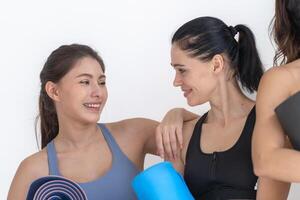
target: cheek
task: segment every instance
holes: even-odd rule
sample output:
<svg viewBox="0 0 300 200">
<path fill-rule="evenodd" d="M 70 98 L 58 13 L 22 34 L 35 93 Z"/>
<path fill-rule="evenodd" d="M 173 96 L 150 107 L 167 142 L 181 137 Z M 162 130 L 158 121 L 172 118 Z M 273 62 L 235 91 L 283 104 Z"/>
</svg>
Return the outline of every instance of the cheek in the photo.
<svg viewBox="0 0 300 200">
<path fill-rule="evenodd" d="M 105 92 L 103 94 L 103 106 L 104 106 L 108 98 L 108 93 L 106 89 Z"/>
<path fill-rule="evenodd" d="M 70 87 L 70 88 L 63 91 L 62 92 L 61 99 L 62 103 L 66 106 L 68 106 L 68 104 L 70 104 L 69 106 L 72 105 L 80 103 L 78 102 L 82 103 L 82 101 L 86 95 L 86 91 L 79 87 Z"/>
<path fill-rule="evenodd" d="M 200 93 L 198 94 L 205 98 L 206 97 L 207 97 L 213 92 L 216 87 L 217 83 L 217 80 L 215 78 L 206 76 L 207 77 L 199 78 L 197 81 L 195 85 L 196 90 Z"/>
</svg>

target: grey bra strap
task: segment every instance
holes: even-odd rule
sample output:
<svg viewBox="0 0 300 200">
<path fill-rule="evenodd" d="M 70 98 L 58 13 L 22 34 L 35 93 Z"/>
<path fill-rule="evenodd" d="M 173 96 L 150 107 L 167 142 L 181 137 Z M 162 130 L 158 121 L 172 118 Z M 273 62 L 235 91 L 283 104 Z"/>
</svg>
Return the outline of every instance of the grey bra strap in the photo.
<svg viewBox="0 0 300 200">
<path fill-rule="evenodd" d="M 106 141 L 112 152 L 113 156 L 113 157 L 118 158 L 119 158 L 124 155 L 119 146 L 116 142 L 115 140 L 108 129 L 107 129 L 105 125 L 101 123 L 102 124 L 98 124 Z"/>
<path fill-rule="evenodd" d="M 48 143 L 47 148 L 48 161 L 49 171 L 49 175 L 60 175 L 58 168 L 58 161 L 55 148 L 54 145 L 53 139 L 52 141 Z"/>
</svg>

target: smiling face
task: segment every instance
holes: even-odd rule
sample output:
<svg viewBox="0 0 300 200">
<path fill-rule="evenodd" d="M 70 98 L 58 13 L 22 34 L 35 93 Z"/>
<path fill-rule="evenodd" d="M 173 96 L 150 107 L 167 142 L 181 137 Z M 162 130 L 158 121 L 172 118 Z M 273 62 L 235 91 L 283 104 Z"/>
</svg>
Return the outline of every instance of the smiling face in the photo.
<svg viewBox="0 0 300 200">
<path fill-rule="evenodd" d="M 187 99 L 187 103 L 191 106 L 199 105 L 204 103 L 208 101 L 211 97 L 217 86 L 217 80 L 216 73 L 213 69 L 213 65 L 212 61 L 205 62 L 200 60 L 197 58 L 193 58 L 188 55 L 188 53 L 182 50 L 174 43 L 171 49 L 171 64 L 174 68 L 176 72 L 175 78 L 173 83 L 175 87 L 181 87 L 181 89 L 184 93 L 184 97 Z"/>
<path fill-rule="evenodd" d="M 94 59 L 90 57 L 84 57 L 76 62 L 72 69 L 56 84 L 49 82 L 47 83 L 46 88 L 48 87 L 48 94 L 50 93 L 52 99 L 54 100 L 57 113 L 59 119 L 71 119 L 74 121 L 85 123 L 97 123 L 100 117 L 100 114 L 106 102 L 107 98 L 107 89 L 105 83 L 105 76 L 103 72 L 99 63 Z"/>
</svg>

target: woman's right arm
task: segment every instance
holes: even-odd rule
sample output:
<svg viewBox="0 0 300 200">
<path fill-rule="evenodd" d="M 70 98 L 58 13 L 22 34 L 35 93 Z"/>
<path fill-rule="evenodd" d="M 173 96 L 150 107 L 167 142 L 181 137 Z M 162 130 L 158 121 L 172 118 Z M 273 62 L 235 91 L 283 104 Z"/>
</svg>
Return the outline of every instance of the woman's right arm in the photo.
<svg viewBox="0 0 300 200">
<path fill-rule="evenodd" d="M 27 158 L 21 162 L 14 177 L 9 190 L 7 200 L 22 200 L 26 199 L 29 188 L 32 182 L 36 179 L 42 176 L 44 176 L 48 174 L 48 168 L 47 163 L 43 162 L 42 159 L 43 155 L 37 155 L 43 153 L 39 152 Z"/>
<path fill-rule="evenodd" d="M 198 118 L 199 116 L 198 115 L 186 110 L 183 108 L 175 108 L 168 111 L 161 122 L 158 126 L 156 130 L 156 142 L 158 151 L 160 156 L 165 159 L 170 160 L 176 160 L 179 156 L 180 152 L 183 147 L 184 140 L 183 137 L 183 126 L 184 122 L 189 122 Z"/>
<path fill-rule="evenodd" d="M 291 83 L 292 78 L 287 70 L 280 67 L 274 68 L 265 73 L 260 83 L 257 95 L 256 112 L 256 122 L 253 136 L 252 149 L 252 153 L 254 165 L 254 170 L 256 175 L 286 182 L 300 182 L 300 152 L 286 147 L 286 136 L 275 114 L 274 109 L 290 95 L 289 87 L 290 89 L 293 83 Z"/>
<path fill-rule="evenodd" d="M 288 197 L 290 187 L 290 183 L 277 181 L 268 178 L 262 177 L 261 176 L 258 180 L 258 186 L 256 200 L 270 200 L 268 199 L 275 200 L 286 200 Z"/>
<path fill-rule="evenodd" d="M 29 168 L 28 164 L 25 159 L 20 165 L 18 168 L 16 173 L 11 184 L 7 199 L 10 200 L 22 200 L 26 199 L 26 197 L 29 187 L 30 184 L 28 176 L 29 176 L 28 173 L 30 169 Z"/>
<path fill-rule="evenodd" d="M 187 151 L 188 149 L 188 145 L 194 130 L 195 125 L 197 122 L 199 117 L 197 116 L 198 118 L 195 118 L 184 123 L 183 122 L 182 131 L 182 139 L 183 145 L 181 149 L 178 149 L 178 155 L 176 158 L 166 157 L 165 156 L 165 160 L 172 162 L 174 168 L 182 175 L 184 175 L 184 169 Z"/>
</svg>

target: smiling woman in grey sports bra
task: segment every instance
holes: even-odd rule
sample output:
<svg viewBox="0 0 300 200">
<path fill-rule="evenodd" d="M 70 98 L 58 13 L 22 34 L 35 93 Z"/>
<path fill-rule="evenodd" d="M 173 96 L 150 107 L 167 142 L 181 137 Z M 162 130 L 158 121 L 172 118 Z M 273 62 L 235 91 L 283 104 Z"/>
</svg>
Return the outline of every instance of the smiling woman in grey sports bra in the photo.
<svg viewBox="0 0 300 200">
<path fill-rule="evenodd" d="M 137 199 L 131 187 L 131 182 L 134 176 L 142 169 L 146 152 L 155 154 L 156 150 L 153 134 L 157 125 L 155 121 L 141 118 L 129 119 L 117 122 L 104 124 L 97 124 L 102 110 L 107 99 L 107 89 L 105 83 L 105 70 L 103 61 L 95 51 L 89 47 L 84 45 L 73 44 L 61 46 L 50 54 L 40 74 L 41 86 L 39 101 L 39 110 L 42 150 L 24 160 L 20 165 L 13 180 L 8 197 L 9 200 L 24 200 L 32 182 L 41 177 L 49 175 L 63 176 L 76 182 L 83 188 L 89 200 L 111 200 L 115 199 L 130 200 Z"/>
</svg>

